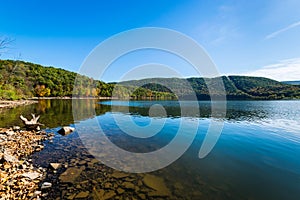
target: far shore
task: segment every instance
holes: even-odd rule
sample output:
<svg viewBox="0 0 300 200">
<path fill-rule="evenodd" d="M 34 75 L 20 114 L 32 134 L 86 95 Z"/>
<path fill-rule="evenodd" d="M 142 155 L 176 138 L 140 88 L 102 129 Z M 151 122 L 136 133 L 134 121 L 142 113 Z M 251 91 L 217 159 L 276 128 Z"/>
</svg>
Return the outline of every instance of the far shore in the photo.
<svg viewBox="0 0 300 200">
<path fill-rule="evenodd" d="M 33 98 L 29 98 L 29 100 L 33 100 L 48 99 L 92 99 L 107 100 L 116 99 L 118 98 L 110 97 L 31 97 Z"/>
<path fill-rule="evenodd" d="M 25 100 L 0 100 L 0 109 L 5 108 L 13 108 L 18 106 L 27 105 L 31 104 L 38 103 L 38 100 L 49 99 L 88 99 L 105 100 L 110 100 L 115 99 L 117 98 L 107 97 L 32 97 L 34 98 L 29 98 Z"/>
<path fill-rule="evenodd" d="M 75 99 L 85 99 L 104 100 L 119 100 L 118 98 L 112 97 L 33 97 L 23 100 L 0 100 L 0 109 L 5 108 L 14 108 L 18 106 L 27 105 L 31 104 L 38 103 L 39 100 L 56 99 L 64 99 L 68 100 Z M 278 100 L 270 99 L 271 100 L 265 99 L 246 99 L 249 101 L 272 101 L 285 100 L 283 101 L 292 100 L 300 100 L 298 99 L 276 99 Z M 236 101 L 232 99 L 231 99 L 227 99 L 227 101 Z M 150 100 L 152 99 L 148 99 L 146 100 Z"/>
<path fill-rule="evenodd" d="M 23 105 L 27 105 L 37 103 L 39 102 L 35 100 L 0 100 L 0 109 L 3 108 L 12 108 Z"/>
</svg>

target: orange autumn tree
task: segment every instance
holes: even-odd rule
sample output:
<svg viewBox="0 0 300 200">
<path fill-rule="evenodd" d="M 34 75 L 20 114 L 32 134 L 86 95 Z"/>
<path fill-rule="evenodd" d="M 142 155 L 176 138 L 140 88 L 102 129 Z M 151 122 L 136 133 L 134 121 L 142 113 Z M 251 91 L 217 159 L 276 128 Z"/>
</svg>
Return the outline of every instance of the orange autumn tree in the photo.
<svg viewBox="0 0 300 200">
<path fill-rule="evenodd" d="M 50 89 L 45 87 L 45 85 L 37 85 L 35 88 L 35 92 L 38 97 L 41 97 L 50 96 L 51 92 L 51 91 Z"/>
</svg>

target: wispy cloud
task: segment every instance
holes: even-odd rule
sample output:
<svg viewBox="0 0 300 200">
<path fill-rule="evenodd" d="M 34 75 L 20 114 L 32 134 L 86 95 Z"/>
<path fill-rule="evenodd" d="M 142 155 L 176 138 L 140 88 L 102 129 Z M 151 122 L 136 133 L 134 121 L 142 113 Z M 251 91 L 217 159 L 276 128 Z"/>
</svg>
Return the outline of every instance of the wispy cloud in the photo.
<svg viewBox="0 0 300 200">
<path fill-rule="evenodd" d="M 283 60 L 282 60 L 277 63 L 270 65 L 265 66 L 257 70 L 251 72 L 245 73 L 242 75 L 254 76 L 265 77 L 281 81 L 300 80 L 300 57 L 298 58 Z"/>
<path fill-rule="evenodd" d="M 300 26 L 300 21 L 297 22 L 292 24 L 291 24 L 286 27 L 276 31 L 270 34 L 265 37 L 266 40 L 271 39 L 282 33 L 287 31 L 298 26 Z"/>
<path fill-rule="evenodd" d="M 199 36 L 201 41 L 205 41 L 209 45 L 216 47 L 215 46 L 223 45 L 239 37 L 240 36 L 239 29 L 239 19 L 236 14 L 236 9 L 235 5 L 221 5 L 216 8 L 216 13 L 213 17 L 208 19 L 204 21 L 196 27 L 194 29 L 195 33 Z"/>
</svg>

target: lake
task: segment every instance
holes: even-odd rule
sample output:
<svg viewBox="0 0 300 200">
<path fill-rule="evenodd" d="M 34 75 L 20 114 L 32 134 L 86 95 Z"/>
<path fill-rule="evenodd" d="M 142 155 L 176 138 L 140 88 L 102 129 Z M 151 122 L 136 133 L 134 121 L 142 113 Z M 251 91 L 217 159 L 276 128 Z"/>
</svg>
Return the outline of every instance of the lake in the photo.
<svg viewBox="0 0 300 200">
<path fill-rule="evenodd" d="M 198 154 L 211 121 L 211 103 L 207 101 L 193 102 L 185 102 L 185 106 L 199 105 L 200 115 L 183 115 L 178 101 L 129 101 L 113 101 L 77 100 L 73 102 L 69 100 L 40 100 L 38 104 L 29 105 L 0 111 L 0 127 L 21 125 L 20 114 L 28 116 L 32 113 L 41 114 L 40 122 L 45 124 L 46 131 L 55 133 L 54 141 L 46 141 L 44 150 L 33 155 L 32 159 L 37 166 L 48 167 L 50 162 L 59 162 L 65 166 L 55 172 L 49 171 L 45 180 L 54 184 L 48 195 L 48 199 L 66 199 L 81 191 L 87 191 L 90 199 L 96 199 L 100 192 L 104 192 L 116 199 L 141 199 L 145 198 L 150 199 L 300 199 L 300 101 L 228 101 L 226 117 L 220 119 L 224 125 L 222 132 L 216 144 L 210 153 L 205 157 L 200 159 Z M 99 132 L 99 128 L 114 145 L 129 152 L 145 154 L 162 149 L 176 138 L 177 129 L 182 129 L 182 143 L 176 143 L 178 148 L 191 139 L 191 144 L 179 159 L 160 169 L 147 173 L 132 173 L 120 175 L 116 170 L 103 164 L 109 162 L 123 166 L 130 171 L 123 162 L 128 161 L 130 166 L 146 167 L 143 163 L 125 158 L 115 159 L 115 148 L 105 145 L 108 143 Z M 81 170 L 76 176 L 76 180 L 64 184 L 59 177 L 68 168 L 77 168 Z M 166 189 L 159 194 L 151 192 L 151 183 L 145 183 L 145 177 L 149 174 L 159 179 L 155 179 L 157 184 L 162 184 Z M 78 131 L 63 137 L 57 133 L 60 127 L 67 125 L 75 126 Z M 167 157 L 159 157 L 150 162 L 159 164 L 168 159 Z M 76 112 L 76 119 L 73 118 L 72 109 Z M 95 155 L 99 155 L 100 163 L 95 159 Z M 191 134 L 195 129 L 195 135 Z"/>
</svg>

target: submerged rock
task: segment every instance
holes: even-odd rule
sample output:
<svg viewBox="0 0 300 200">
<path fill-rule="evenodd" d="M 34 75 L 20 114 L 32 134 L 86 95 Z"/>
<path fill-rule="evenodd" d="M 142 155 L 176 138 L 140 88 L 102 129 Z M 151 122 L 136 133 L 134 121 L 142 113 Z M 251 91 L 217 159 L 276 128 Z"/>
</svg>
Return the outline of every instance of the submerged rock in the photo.
<svg viewBox="0 0 300 200">
<path fill-rule="evenodd" d="M 110 199 L 114 197 L 115 195 L 116 197 L 116 193 L 112 190 L 110 190 L 106 192 L 103 197 L 104 200 Z"/>
<path fill-rule="evenodd" d="M 120 179 L 124 178 L 129 176 L 130 175 L 122 172 L 116 172 L 118 171 L 115 172 L 111 175 L 113 178 Z"/>
<path fill-rule="evenodd" d="M 83 169 L 84 168 L 80 168 L 73 167 L 69 168 L 63 173 L 59 176 L 59 180 L 63 183 L 74 183 L 76 179 L 81 173 Z"/>
<path fill-rule="evenodd" d="M 89 196 L 89 192 L 87 191 L 83 192 L 83 191 L 79 193 L 78 193 L 75 198 L 79 199 L 86 198 Z"/>
<path fill-rule="evenodd" d="M 122 186 L 127 189 L 131 189 L 134 190 L 135 189 L 135 185 L 133 183 L 129 182 L 123 182 Z"/>
<path fill-rule="evenodd" d="M 150 192 L 149 195 L 150 196 L 170 196 L 170 190 L 167 188 L 163 179 L 159 177 L 148 174 L 146 174 L 143 179 L 143 183 L 148 187 L 154 190 L 155 191 Z"/>
</svg>

